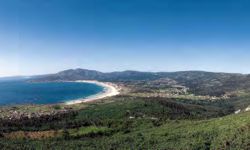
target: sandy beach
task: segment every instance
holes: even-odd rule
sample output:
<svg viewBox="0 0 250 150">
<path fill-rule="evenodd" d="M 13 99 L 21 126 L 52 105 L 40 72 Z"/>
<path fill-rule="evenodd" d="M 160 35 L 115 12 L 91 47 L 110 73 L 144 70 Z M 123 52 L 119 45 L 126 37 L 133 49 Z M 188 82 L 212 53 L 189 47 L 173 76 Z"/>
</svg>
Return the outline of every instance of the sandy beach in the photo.
<svg viewBox="0 0 250 150">
<path fill-rule="evenodd" d="M 120 94 L 119 89 L 115 84 L 107 82 L 101 82 L 93 80 L 79 80 L 74 82 L 90 83 L 96 84 L 100 86 L 104 87 L 104 92 L 103 92 L 99 94 L 94 95 L 86 98 L 80 99 L 69 101 L 64 104 L 69 105 L 70 105 L 82 103 L 87 102 L 98 100 L 104 98 L 114 96 Z"/>
</svg>

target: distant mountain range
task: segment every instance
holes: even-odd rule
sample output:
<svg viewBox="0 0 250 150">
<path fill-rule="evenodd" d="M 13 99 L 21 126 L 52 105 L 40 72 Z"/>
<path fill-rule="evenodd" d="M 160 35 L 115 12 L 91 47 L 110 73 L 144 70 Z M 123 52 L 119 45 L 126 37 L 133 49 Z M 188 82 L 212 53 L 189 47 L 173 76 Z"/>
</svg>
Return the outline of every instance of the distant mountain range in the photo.
<svg viewBox="0 0 250 150">
<path fill-rule="evenodd" d="M 33 77 L 31 81 L 36 82 L 64 81 L 87 80 L 95 80 L 113 82 L 128 82 L 135 81 L 133 82 L 144 80 L 156 80 L 164 78 L 168 78 L 169 79 L 174 80 L 179 84 L 190 88 L 193 93 L 201 95 L 221 95 L 226 93 L 224 92 L 229 92 L 237 90 L 250 90 L 250 75 L 239 74 L 233 73 L 218 73 L 199 71 L 191 71 L 169 72 L 147 72 L 131 71 L 115 72 L 105 73 L 93 70 L 81 69 L 70 69 L 53 74 L 38 76 Z"/>
<path fill-rule="evenodd" d="M 15 80 L 28 79 L 32 77 L 27 76 L 12 76 L 10 77 L 0 77 L 0 81 L 6 81 L 11 80 Z"/>
<path fill-rule="evenodd" d="M 115 81 L 134 80 L 147 80 L 158 79 L 160 76 L 161 75 L 157 73 L 145 72 L 131 71 L 115 72 L 105 73 L 93 70 L 81 69 L 69 69 L 71 70 L 67 70 L 59 72 L 55 74 L 46 75 L 38 76 L 34 77 L 35 81 L 55 81 L 74 80 L 91 80 L 110 81 Z"/>
</svg>

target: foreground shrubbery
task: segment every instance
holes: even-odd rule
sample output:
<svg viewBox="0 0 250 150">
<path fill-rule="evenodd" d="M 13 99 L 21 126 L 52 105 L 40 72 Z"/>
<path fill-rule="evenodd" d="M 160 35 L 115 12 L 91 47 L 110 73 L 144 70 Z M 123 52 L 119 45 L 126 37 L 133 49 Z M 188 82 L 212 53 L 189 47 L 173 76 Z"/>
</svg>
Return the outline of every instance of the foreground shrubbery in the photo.
<svg viewBox="0 0 250 150">
<path fill-rule="evenodd" d="M 12 123 L 5 120 L 1 121 L 0 146 L 4 149 L 59 149 L 230 149 L 245 149 L 249 148 L 250 122 L 249 113 L 244 113 L 236 115 L 224 116 L 231 112 L 230 104 L 225 105 L 215 102 L 204 105 L 205 102 L 194 102 L 190 101 L 161 98 L 141 98 L 121 96 L 116 98 L 114 102 L 107 101 L 106 103 L 91 104 L 85 109 L 60 116 L 48 118 L 44 118 L 18 121 Z"/>
</svg>

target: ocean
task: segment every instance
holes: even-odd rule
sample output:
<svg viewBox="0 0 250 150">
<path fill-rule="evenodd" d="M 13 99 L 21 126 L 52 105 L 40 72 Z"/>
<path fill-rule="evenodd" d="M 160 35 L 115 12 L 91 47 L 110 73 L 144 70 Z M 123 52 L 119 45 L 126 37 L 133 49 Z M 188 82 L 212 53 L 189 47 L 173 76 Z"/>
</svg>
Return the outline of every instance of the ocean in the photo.
<svg viewBox="0 0 250 150">
<path fill-rule="evenodd" d="M 37 83 L 33 83 L 27 82 L 24 80 L 15 80 L 11 81 L 0 81 L 0 105 L 5 105 L 28 104 L 50 104 L 61 103 L 82 98 L 86 98 L 100 93 L 104 91 L 104 88 L 98 85 L 90 83 L 65 82 L 59 82 Z"/>
</svg>

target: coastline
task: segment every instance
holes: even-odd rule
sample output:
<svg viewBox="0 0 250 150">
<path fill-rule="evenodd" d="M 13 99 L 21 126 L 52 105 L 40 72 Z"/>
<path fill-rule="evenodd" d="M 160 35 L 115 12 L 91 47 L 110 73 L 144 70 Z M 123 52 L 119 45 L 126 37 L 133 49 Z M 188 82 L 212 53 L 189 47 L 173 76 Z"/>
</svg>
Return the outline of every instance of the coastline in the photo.
<svg viewBox="0 0 250 150">
<path fill-rule="evenodd" d="M 120 94 L 119 89 L 117 86 L 112 83 L 105 82 L 101 82 L 94 80 L 78 80 L 74 82 L 86 83 L 89 83 L 98 85 L 104 87 L 104 91 L 100 93 L 86 98 L 74 100 L 69 101 L 65 102 L 66 105 L 70 105 L 77 104 L 81 103 L 90 102 L 104 98 L 114 96 Z"/>
</svg>

